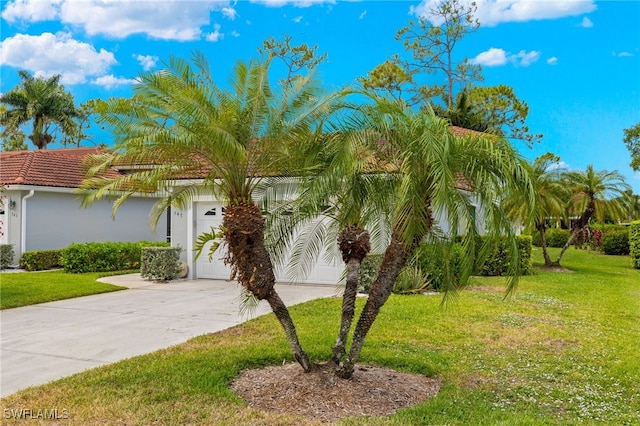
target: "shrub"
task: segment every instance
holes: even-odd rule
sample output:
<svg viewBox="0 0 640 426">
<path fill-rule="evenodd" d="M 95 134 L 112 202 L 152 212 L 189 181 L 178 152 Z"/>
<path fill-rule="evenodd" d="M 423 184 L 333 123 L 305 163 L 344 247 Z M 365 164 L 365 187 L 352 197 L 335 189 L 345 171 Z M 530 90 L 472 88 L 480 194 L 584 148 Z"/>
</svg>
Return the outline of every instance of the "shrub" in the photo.
<svg viewBox="0 0 640 426">
<path fill-rule="evenodd" d="M 38 271 L 59 268 L 61 265 L 62 250 L 40 250 L 38 251 L 31 251 L 23 253 L 20 259 L 19 264 L 20 268 L 30 271 Z"/>
<path fill-rule="evenodd" d="M 370 289 L 372 284 L 376 277 L 382 261 L 383 255 L 381 254 L 374 253 L 372 254 L 368 254 L 363 260 L 360 266 L 359 272 L 358 283 L 358 292 L 363 293 L 368 293 Z"/>
<path fill-rule="evenodd" d="M 603 252 L 608 255 L 627 255 L 630 253 L 629 234 L 629 230 L 623 231 L 614 231 L 608 232 L 603 235 L 601 239 Z"/>
<path fill-rule="evenodd" d="M 493 246 L 485 259 L 481 264 L 477 265 L 475 273 L 486 276 L 500 276 L 509 272 L 510 266 L 510 249 L 507 247 L 505 238 L 500 238 Z M 531 256 L 532 252 L 532 236 L 516 236 L 516 244 L 518 251 L 519 257 L 518 261 L 519 263 L 518 267 L 521 274 L 528 274 L 531 268 L 532 262 Z"/>
<path fill-rule="evenodd" d="M 419 247 L 407 266 L 403 271 L 394 290 L 396 292 L 404 293 L 423 290 L 429 288 L 435 291 L 439 291 L 443 289 L 446 283 L 446 274 L 450 274 L 454 282 L 460 271 L 460 254 L 461 248 L 459 244 L 455 244 L 452 248 L 446 245 L 431 243 L 426 243 Z"/>
<path fill-rule="evenodd" d="M 632 260 L 632 264 L 635 269 L 640 269 L 640 221 L 635 221 L 631 223 L 629 234 L 629 239 L 630 253 Z"/>
<path fill-rule="evenodd" d="M 179 257 L 182 250 L 180 247 L 143 247 L 141 257 L 141 278 L 150 279 L 163 282 L 175 279 L 180 272 Z"/>
<path fill-rule="evenodd" d="M 168 243 L 143 241 L 141 242 L 97 242 L 77 244 L 73 243 L 63 250 L 62 258 L 62 262 L 65 272 L 72 273 L 99 272 L 106 272 L 127 270 L 140 268 L 141 254 L 142 247 L 153 246 L 167 246 Z"/>
<path fill-rule="evenodd" d="M 13 264 L 15 254 L 13 248 L 13 244 L 0 244 L 0 269 L 5 269 Z"/>
<path fill-rule="evenodd" d="M 553 228 L 547 230 L 545 234 L 546 236 L 547 247 L 555 247 L 559 248 L 564 247 L 570 236 L 570 231 L 565 229 L 557 228 Z"/>
</svg>

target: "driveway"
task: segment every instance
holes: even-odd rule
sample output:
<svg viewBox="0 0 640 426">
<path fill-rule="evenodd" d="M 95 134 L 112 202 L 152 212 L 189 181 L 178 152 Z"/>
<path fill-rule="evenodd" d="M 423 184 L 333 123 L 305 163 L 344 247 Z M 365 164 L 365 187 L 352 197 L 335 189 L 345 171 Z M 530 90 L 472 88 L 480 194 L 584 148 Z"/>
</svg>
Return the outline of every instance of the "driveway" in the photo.
<svg viewBox="0 0 640 426">
<path fill-rule="evenodd" d="M 155 284 L 142 280 L 135 274 L 107 278 L 108 282 L 130 288 L 122 291 L 47 303 L 0 311 L 1 342 L 0 357 L 0 395 L 4 397 L 24 388 L 42 384 L 92 368 L 182 343 L 195 336 L 219 331 L 236 325 L 244 321 L 270 312 L 268 304 L 262 301 L 251 317 L 241 316 L 239 309 L 240 287 L 234 282 L 211 280 L 182 281 L 164 284 Z M 318 298 L 337 296 L 341 291 L 335 286 L 293 285 L 277 284 L 277 291 L 288 306 Z"/>
</svg>

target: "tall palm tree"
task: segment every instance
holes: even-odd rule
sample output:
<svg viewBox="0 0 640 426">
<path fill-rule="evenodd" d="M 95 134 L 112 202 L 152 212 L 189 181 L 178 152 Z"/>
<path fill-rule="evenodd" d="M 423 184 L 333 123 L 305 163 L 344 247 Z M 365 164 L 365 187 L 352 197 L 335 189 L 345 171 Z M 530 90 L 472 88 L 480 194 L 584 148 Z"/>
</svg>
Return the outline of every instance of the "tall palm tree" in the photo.
<svg viewBox="0 0 640 426">
<path fill-rule="evenodd" d="M 0 96 L 0 102 L 10 107 L 0 115 L 0 124 L 17 128 L 23 124 L 32 121 L 32 134 L 28 137 L 38 149 L 45 149 L 53 139 L 51 125 L 58 125 L 64 134 L 72 134 L 76 131 L 77 125 L 73 119 L 79 116 L 79 112 L 75 107 L 73 96 L 69 93 L 64 91 L 64 87 L 59 84 L 60 75 L 55 75 L 49 78 L 35 78 L 25 71 L 18 71 L 21 81 L 19 86 Z"/>
<path fill-rule="evenodd" d="M 204 176 L 204 187 L 226 202 L 222 229 L 227 251 L 225 262 L 231 266 L 233 275 L 244 288 L 257 299 L 267 301 L 283 327 L 295 358 L 306 372 L 311 369 L 311 363 L 300 345 L 295 327 L 288 310 L 275 290 L 275 278 L 272 261 L 264 240 L 264 219 L 254 193 L 265 177 L 276 173 L 283 178 L 298 173 L 291 168 L 290 153 L 318 130 L 338 95 L 323 95 L 318 85 L 309 77 L 296 79 L 295 83 L 274 92 L 268 81 L 269 62 L 240 62 L 235 66 L 230 90 L 222 89 L 213 82 L 205 56 L 195 52 L 191 62 L 172 57 L 166 69 L 141 75 L 132 99 L 112 99 L 96 108 L 103 120 L 114 128 L 117 140 L 116 152 L 97 157 L 83 186 L 90 191 L 84 198 L 88 202 L 119 190 L 122 194 L 114 204 L 116 210 L 134 191 L 162 189 L 175 179 Z M 158 205 L 157 213 L 171 205 L 182 207 L 200 190 L 199 185 L 175 186 Z M 156 166 L 114 179 L 101 178 L 99 174 L 116 163 L 147 164 Z"/>
<path fill-rule="evenodd" d="M 617 218 L 625 216 L 620 202 L 612 197 L 624 195 L 624 191 L 630 189 L 629 185 L 624 182 L 624 177 L 617 171 L 609 172 L 605 170 L 595 172 L 592 164 L 588 165 L 585 171 L 577 171 L 566 173 L 565 180 L 573 195 L 570 200 L 569 210 L 580 215 L 573 227 L 569 239 L 563 247 L 555 263 L 559 265 L 562 258 L 567 249 L 576 239 L 580 235 L 585 232 L 590 220 L 594 217 L 602 222 L 607 214 Z"/>
<path fill-rule="evenodd" d="M 447 121 L 430 114 L 415 113 L 398 104 L 391 104 L 383 100 L 377 100 L 377 108 L 371 109 L 376 116 L 370 121 L 378 135 L 390 145 L 399 160 L 397 172 L 399 176 L 398 198 L 393 215 L 391 239 L 383 257 L 378 274 L 372 285 L 368 299 L 356 325 L 350 350 L 336 372 L 341 377 L 350 379 L 367 334 L 389 296 L 402 269 L 421 242 L 428 238 L 435 238 L 437 231 L 436 218 L 445 217 L 450 227 L 449 243 L 453 243 L 458 230 L 462 230 L 462 271 L 458 279 L 466 283 L 476 261 L 486 258 L 488 246 L 478 248 L 476 236 L 483 231 L 490 236 L 507 235 L 513 258 L 511 265 L 517 269 L 515 237 L 510 221 L 499 204 L 500 194 L 518 186 L 526 188 L 527 203 L 533 203 L 533 191 L 526 171 L 517 153 L 506 140 L 474 133 L 461 138 L 450 131 Z M 479 200 L 484 221 L 477 221 L 473 199 Z M 471 187 L 470 191 L 458 191 L 461 177 Z M 453 289 L 453 277 L 447 277 L 446 288 Z M 515 277 L 510 281 L 508 289 L 512 291 L 516 282 Z M 516 278 L 518 270 L 512 270 Z"/>
<path fill-rule="evenodd" d="M 561 160 L 549 152 L 537 158 L 533 163 L 525 163 L 536 195 L 536 202 L 532 211 L 528 210 L 529 205 L 522 200 L 524 195 L 520 192 L 509 194 L 505 201 L 504 206 L 513 218 L 521 221 L 525 224 L 531 224 L 540 235 L 545 266 L 552 267 L 553 263 L 548 252 L 545 234 L 547 227 L 548 218 L 566 216 L 566 201 L 570 196 L 570 192 L 562 180 L 563 171 L 554 166 Z"/>
</svg>

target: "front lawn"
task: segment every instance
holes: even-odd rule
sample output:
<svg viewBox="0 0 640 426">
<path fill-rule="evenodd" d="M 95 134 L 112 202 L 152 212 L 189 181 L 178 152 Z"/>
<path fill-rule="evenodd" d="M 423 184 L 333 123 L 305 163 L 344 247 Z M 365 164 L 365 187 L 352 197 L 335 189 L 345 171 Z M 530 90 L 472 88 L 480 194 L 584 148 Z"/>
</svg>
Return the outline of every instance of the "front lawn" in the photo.
<svg viewBox="0 0 640 426">
<path fill-rule="evenodd" d="M 525 425 L 640 424 L 640 365 L 637 346 L 640 341 L 640 271 L 631 269 L 629 257 L 615 257 L 570 249 L 562 264 L 575 272 L 542 272 L 523 278 L 515 297 L 503 300 L 503 278 L 475 278 L 473 287 L 457 295 L 443 309 L 440 296 L 392 296 L 374 325 L 362 351 L 361 362 L 436 377 L 443 381 L 439 396 L 386 418 L 349 418 L 342 425 Z M 249 407 L 229 389 L 229 384 L 241 370 L 292 361 L 285 335 L 272 314 L 219 333 L 198 337 L 178 346 L 82 373 L 50 384 L 17 393 L 0 401 L 5 414 L 22 408 L 67 410 L 68 424 L 118 424 L 287 425 L 310 424 L 305 418 L 267 413 Z M 322 362 L 328 358 L 339 325 L 340 299 L 322 299 L 291 308 L 302 342 L 312 359 Z"/>
<path fill-rule="evenodd" d="M 70 274 L 59 271 L 45 272 L 0 273 L 0 309 L 5 309 L 82 296 L 121 290 L 124 288 L 95 281 L 105 273 Z"/>
</svg>

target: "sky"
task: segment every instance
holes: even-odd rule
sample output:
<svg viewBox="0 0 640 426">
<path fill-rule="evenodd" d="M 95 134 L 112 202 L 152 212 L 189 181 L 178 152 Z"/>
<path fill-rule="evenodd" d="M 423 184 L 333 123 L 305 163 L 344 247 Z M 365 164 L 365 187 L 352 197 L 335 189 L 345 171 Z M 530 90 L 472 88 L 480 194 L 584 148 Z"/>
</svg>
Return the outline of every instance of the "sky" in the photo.
<svg viewBox="0 0 640 426">
<path fill-rule="evenodd" d="M 318 53 L 328 53 L 328 60 L 317 71 L 325 86 L 338 88 L 349 85 L 395 54 L 406 55 L 402 43 L 395 40 L 395 33 L 412 19 L 431 19 L 429 11 L 438 0 L 408 1 L 264 0 L 231 1 L 136 0 L 2 0 L 0 27 L 0 92 L 4 94 L 19 83 L 17 70 L 25 70 L 37 76 L 61 75 L 61 82 L 74 96 L 77 104 L 92 99 L 132 95 L 132 85 L 140 72 L 161 69 L 171 55 L 187 58 L 196 50 L 206 54 L 218 84 L 225 85 L 235 63 L 257 57 L 257 49 L 268 36 L 280 39 L 289 34 L 294 45 L 305 43 L 318 46 Z M 522 155 L 531 160 L 549 151 L 561 157 L 562 166 L 570 170 L 583 170 L 591 164 L 596 170 L 619 171 L 636 194 L 640 194 L 640 174 L 629 167 L 630 155 L 623 142 L 623 130 L 640 122 L 640 1 L 548 0 L 476 0 L 480 29 L 466 36 L 454 50 L 454 59 L 461 60 L 465 57 L 480 65 L 485 79 L 480 85 L 508 84 L 530 108 L 526 123 L 532 133 L 543 133 L 543 139 L 531 147 L 520 141 L 511 141 Z M 109 134 L 94 134 L 86 144 L 110 143 Z"/>
</svg>

